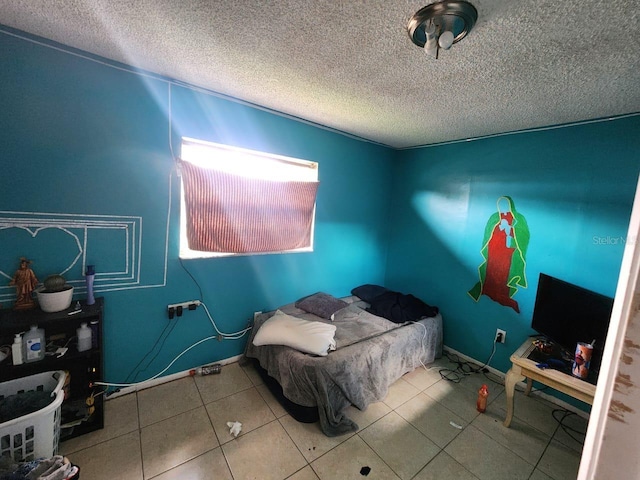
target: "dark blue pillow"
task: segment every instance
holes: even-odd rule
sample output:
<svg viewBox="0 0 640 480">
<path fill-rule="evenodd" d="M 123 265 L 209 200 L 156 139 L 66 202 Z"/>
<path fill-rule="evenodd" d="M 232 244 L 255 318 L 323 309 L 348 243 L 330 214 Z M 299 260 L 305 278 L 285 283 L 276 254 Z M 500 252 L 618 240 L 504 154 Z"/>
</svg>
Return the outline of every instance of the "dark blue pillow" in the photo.
<svg viewBox="0 0 640 480">
<path fill-rule="evenodd" d="M 377 297 L 388 291 L 388 289 L 384 287 L 376 285 L 370 284 L 365 284 L 351 290 L 352 295 L 356 296 L 368 303 L 370 303 Z"/>
</svg>

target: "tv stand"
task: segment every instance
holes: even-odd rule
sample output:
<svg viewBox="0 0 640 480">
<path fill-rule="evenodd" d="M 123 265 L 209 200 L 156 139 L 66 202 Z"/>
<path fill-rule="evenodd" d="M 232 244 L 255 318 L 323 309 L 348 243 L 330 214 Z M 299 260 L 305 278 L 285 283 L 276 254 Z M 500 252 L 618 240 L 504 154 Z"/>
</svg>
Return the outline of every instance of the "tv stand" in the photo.
<svg viewBox="0 0 640 480">
<path fill-rule="evenodd" d="M 509 428 L 514 412 L 514 395 L 516 383 L 527 379 L 525 395 L 529 395 L 531 391 L 533 380 L 537 381 L 579 400 L 592 405 L 595 393 L 596 386 L 562 371 L 550 368 L 542 369 L 535 366 L 540 362 L 529 358 L 535 355 L 536 348 L 533 342 L 529 337 L 511 357 L 512 367 L 507 373 L 505 379 L 505 387 L 507 406 L 507 412 L 503 425 Z"/>
</svg>

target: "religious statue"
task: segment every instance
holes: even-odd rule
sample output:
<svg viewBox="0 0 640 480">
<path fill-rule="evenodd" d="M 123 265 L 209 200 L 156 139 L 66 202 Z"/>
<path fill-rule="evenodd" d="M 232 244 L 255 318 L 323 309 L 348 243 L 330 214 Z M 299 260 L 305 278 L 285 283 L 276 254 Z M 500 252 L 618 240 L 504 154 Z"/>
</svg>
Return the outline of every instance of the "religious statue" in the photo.
<svg viewBox="0 0 640 480">
<path fill-rule="evenodd" d="M 31 261 L 23 257 L 20 260 L 20 268 L 15 273 L 9 285 L 15 285 L 17 298 L 13 308 L 16 310 L 30 309 L 35 307 L 35 303 L 32 296 L 32 293 L 38 283 L 38 280 L 29 266 Z"/>
</svg>

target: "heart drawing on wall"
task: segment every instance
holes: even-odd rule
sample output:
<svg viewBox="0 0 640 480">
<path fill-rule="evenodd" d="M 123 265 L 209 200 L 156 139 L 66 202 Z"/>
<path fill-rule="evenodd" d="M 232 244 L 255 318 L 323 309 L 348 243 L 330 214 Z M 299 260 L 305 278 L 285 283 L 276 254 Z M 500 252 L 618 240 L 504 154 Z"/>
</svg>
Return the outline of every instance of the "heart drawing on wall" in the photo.
<svg viewBox="0 0 640 480">
<path fill-rule="evenodd" d="M 81 227 L 44 226 L 14 225 L 0 227 L 0 244 L 2 248 L 0 252 L 0 276 L 11 280 L 15 272 L 19 267 L 20 258 L 25 257 L 33 262 L 31 266 L 41 283 L 48 275 L 57 274 L 63 275 L 71 272 L 73 277 L 81 278 L 82 272 L 82 265 L 77 265 L 83 254 L 83 245 L 80 240 L 84 235 L 85 229 Z"/>
</svg>

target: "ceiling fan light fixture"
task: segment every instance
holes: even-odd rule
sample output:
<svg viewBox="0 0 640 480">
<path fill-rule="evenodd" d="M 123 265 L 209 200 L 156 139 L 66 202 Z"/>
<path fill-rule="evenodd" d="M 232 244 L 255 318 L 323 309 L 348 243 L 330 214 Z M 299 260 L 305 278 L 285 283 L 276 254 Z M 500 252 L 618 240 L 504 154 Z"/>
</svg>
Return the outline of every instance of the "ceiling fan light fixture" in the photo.
<svg viewBox="0 0 640 480">
<path fill-rule="evenodd" d="M 438 58 L 439 49 L 448 50 L 454 44 L 458 42 L 467 35 L 476 23 L 478 14 L 474 6 L 468 2 L 461 0 L 444 0 L 423 7 L 410 18 L 408 25 L 408 32 L 413 43 L 424 49 L 427 54 Z"/>
<path fill-rule="evenodd" d="M 454 37 L 453 33 L 449 30 L 445 31 L 440 35 L 438 39 L 438 43 L 439 47 L 446 50 L 450 49 L 453 43 Z"/>
</svg>

